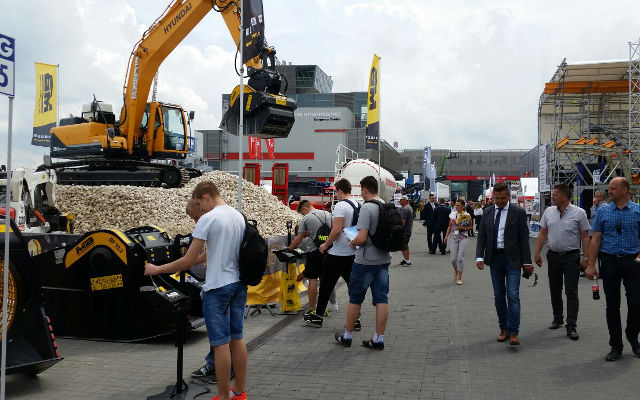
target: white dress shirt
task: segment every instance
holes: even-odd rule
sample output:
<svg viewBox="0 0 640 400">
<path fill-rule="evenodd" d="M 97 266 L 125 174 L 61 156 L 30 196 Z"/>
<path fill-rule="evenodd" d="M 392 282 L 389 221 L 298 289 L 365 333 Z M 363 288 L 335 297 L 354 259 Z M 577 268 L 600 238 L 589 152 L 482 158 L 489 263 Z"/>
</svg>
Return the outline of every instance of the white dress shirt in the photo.
<svg viewBox="0 0 640 400">
<path fill-rule="evenodd" d="M 507 216 L 509 206 L 509 202 L 504 208 L 503 208 L 501 212 L 498 230 L 497 241 L 497 249 L 504 249 L 504 234 Z M 498 211 L 498 208 L 496 204 L 494 214 L 494 226 L 497 222 L 496 219 Z"/>
<path fill-rule="evenodd" d="M 497 248 L 504 249 L 504 234 L 509 205 L 508 203 L 502 210 L 499 223 L 497 241 Z M 498 211 L 498 207 L 499 206 L 495 205 L 494 216 L 494 227 L 495 225 Z M 481 257 L 476 259 L 476 262 L 482 262 L 485 260 Z"/>
</svg>

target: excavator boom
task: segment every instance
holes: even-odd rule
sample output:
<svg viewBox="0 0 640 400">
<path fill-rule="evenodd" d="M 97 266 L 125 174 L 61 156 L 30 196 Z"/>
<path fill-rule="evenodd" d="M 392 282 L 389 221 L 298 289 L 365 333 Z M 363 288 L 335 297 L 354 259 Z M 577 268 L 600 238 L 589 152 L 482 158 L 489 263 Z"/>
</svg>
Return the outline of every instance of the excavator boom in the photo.
<svg viewBox="0 0 640 400">
<path fill-rule="evenodd" d="M 123 105 L 117 122 L 111 106 L 96 101 L 84 106 L 82 116 L 62 119 L 60 126 L 51 130 L 51 157 L 77 160 L 70 163 L 56 163 L 59 183 L 92 184 L 166 185 L 170 187 L 181 186 L 191 175 L 179 167 L 166 164 L 155 164 L 149 161 L 156 159 L 184 159 L 187 153 L 188 125 L 191 119 L 186 117 L 182 107 L 148 100 L 152 83 L 162 62 L 211 10 L 221 13 L 237 49 L 242 33 L 250 59 L 245 58 L 249 79 L 244 102 L 245 134 L 266 138 L 287 137 L 293 125 L 296 102 L 280 94 L 282 83 L 275 67 L 275 50 L 266 46 L 261 29 L 255 29 L 258 20 L 262 23 L 261 1 L 246 2 L 244 17 L 246 29 L 241 30 L 241 15 L 239 2 L 235 0 L 172 0 L 165 10 L 136 43 L 129 60 L 123 93 Z M 233 133 L 237 133 L 240 107 L 235 101 L 223 118 L 222 127 Z M 259 8 L 257 17 L 248 18 L 248 12 Z"/>
</svg>

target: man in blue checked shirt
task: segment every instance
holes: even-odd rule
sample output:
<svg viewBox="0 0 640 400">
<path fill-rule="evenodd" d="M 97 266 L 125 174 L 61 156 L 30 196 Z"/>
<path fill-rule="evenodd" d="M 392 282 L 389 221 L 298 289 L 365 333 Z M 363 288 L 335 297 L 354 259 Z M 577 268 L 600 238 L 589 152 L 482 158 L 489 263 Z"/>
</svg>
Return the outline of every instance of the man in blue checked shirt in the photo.
<svg viewBox="0 0 640 400">
<path fill-rule="evenodd" d="M 629 201 L 629 183 L 627 179 L 622 177 L 615 177 L 609 184 L 610 203 L 598 210 L 597 215 L 592 227 L 593 235 L 589 250 L 588 266 L 585 273 L 588 278 L 601 277 L 606 300 L 606 316 L 610 339 L 611 351 L 604 357 L 608 361 L 614 361 L 621 358 L 623 346 L 620 310 L 620 284 L 624 283 L 628 307 L 627 326 L 625 332 L 634 354 L 640 358 L 640 345 L 638 341 L 640 328 L 640 205 Z M 599 274 L 595 267 L 595 259 L 598 255 L 600 259 L 600 269 Z"/>
</svg>

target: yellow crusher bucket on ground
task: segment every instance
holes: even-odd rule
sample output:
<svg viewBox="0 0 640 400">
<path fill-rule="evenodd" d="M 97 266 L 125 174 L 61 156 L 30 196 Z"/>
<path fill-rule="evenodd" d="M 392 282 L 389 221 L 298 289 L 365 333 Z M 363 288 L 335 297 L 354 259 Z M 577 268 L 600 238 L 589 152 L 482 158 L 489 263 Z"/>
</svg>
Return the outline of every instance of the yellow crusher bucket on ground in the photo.
<svg viewBox="0 0 640 400">
<path fill-rule="evenodd" d="M 265 139 L 274 138 L 287 138 L 295 121 L 294 112 L 297 108 L 297 103 L 292 99 L 285 96 L 256 91 L 249 86 L 245 85 L 243 106 L 244 112 L 244 134 Z M 237 136 L 239 128 L 239 98 L 240 86 L 237 86 L 230 95 L 229 108 L 225 113 L 219 127 Z"/>
<path fill-rule="evenodd" d="M 144 276 L 144 263 L 149 262 L 160 265 L 173 261 L 185 253 L 189 243 L 180 235 L 172 237 L 161 228 L 149 226 L 142 226 L 123 232 L 111 229 L 91 231 L 81 235 L 68 235 L 36 234 L 27 236 L 32 240 L 40 242 L 42 253 L 33 256 L 34 270 L 40 281 L 45 310 L 55 325 L 57 335 L 64 337 L 129 342 L 144 340 L 173 333 L 176 327 L 170 298 L 166 298 L 163 293 L 172 294 L 177 304 L 189 300 L 187 328 L 194 329 L 204 324 L 200 294 L 204 280 L 189 272 L 185 274 L 185 281 L 181 283 L 179 274 L 162 274 L 152 278 Z"/>
<path fill-rule="evenodd" d="M 0 215 L 0 242 L 4 243 L 5 234 L 10 234 L 10 259 L 8 267 L 4 263 L 4 246 L 0 247 L 0 302 L 2 298 L 2 289 L 4 269 L 9 267 L 9 281 L 7 323 L 7 355 L 6 360 L 7 374 L 20 373 L 31 375 L 35 375 L 47 369 L 62 359 L 58 351 L 52 321 L 45 313 L 42 303 L 40 289 L 40 283 L 35 266 L 27 251 L 27 245 L 18 228 L 12 219 L 10 233 L 5 232 L 5 222 L 4 215 Z M 6 340 L 3 336 L 0 340 Z"/>
</svg>

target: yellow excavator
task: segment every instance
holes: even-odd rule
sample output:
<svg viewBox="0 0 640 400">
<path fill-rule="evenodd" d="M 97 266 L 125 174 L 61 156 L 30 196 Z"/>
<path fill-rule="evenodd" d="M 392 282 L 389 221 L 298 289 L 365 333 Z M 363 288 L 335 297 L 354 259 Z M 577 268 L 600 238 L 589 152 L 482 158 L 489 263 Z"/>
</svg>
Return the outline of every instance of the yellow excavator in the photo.
<svg viewBox="0 0 640 400">
<path fill-rule="evenodd" d="M 159 163 L 152 160 L 173 160 L 186 158 L 188 142 L 188 125 L 193 118 L 193 111 L 187 118 L 183 109 L 178 105 L 147 101 L 153 80 L 162 62 L 206 15 L 212 10 L 221 14 L 239 51 L 241 16 L 239 2 L 232 0 L 173 0 L 162 14 L 143 35 L 131 53 L 123 93 L 124 103 L 117 121 L 112 106 L 95 101 L 83 107 L 81 116 L 61 119 L 60 126 L 51 129 L 50 157 L 74 160 L 39 166 L 38 170 L 55 169 L 59 184 L 105 185 L 110 184 L 180 187 L 190 179 L 189 171 L 172 163 Z M 246 1 L 244 13 L 245 56 L 242 62 L 247 65 L 248 83 L 244 89 L 244 134 L 265 138 L 286 138 L 294 124 L 295 101 L 283 95 L 281 75 L 275 70 L 275 49 L 267 46 L 263 33 L 262 1 Z M 221 127 L 237 135 L 239 115 L 239 86 L 232 92 L 230 108 L 223 117 Z"/>
</svg>

